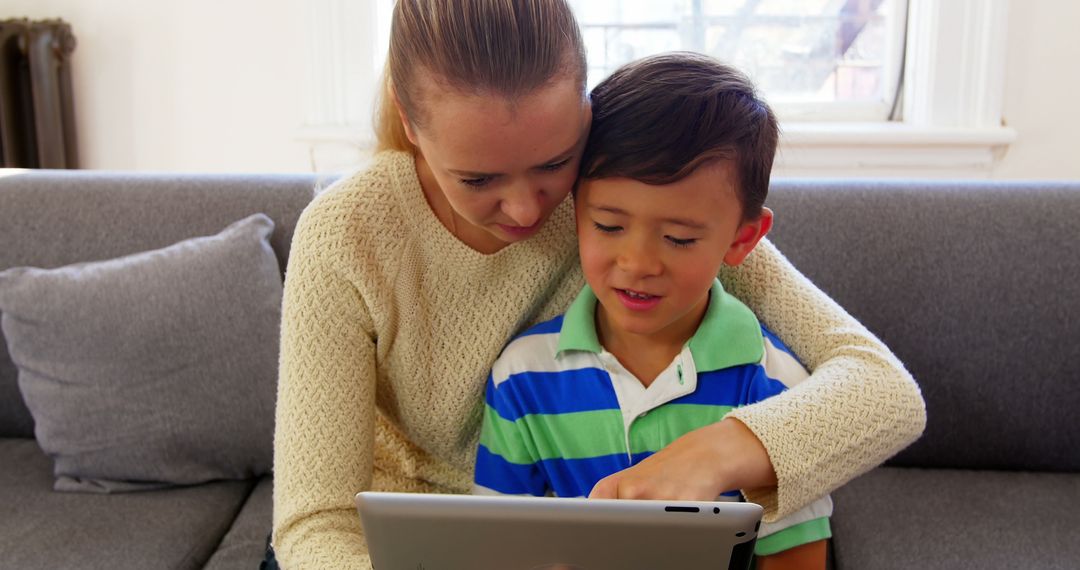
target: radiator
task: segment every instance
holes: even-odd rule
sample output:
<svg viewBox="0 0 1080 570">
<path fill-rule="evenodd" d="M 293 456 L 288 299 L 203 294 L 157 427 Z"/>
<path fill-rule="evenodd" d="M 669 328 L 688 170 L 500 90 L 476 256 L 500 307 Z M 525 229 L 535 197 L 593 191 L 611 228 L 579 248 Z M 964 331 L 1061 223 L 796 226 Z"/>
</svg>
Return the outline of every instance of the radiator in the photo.
<svg viewBox="0 0 1080 570">
<path fill-rule="evenodd" d="M 24 19 L 0 20 L 0 167 L 41 168 L 78 168 L 78 162 L 70 64 L 70 56 L 75 47 L 75 39 L 69 25 L 61 20 L 32 21 Z"/>
</svg>

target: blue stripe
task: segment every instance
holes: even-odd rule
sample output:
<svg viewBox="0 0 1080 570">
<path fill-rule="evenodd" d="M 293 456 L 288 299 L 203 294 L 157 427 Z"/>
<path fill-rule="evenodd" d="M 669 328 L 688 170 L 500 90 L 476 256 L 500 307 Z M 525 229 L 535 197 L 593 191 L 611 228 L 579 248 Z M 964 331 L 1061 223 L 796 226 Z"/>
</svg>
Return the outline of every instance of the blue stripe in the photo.
<svg viewBox="0 0 1080 570">
<path fill-rule="evenodd" d="M 530 414 L 559 414 L 588 411 L 619 409 L 618 401 L 607 372 L 598 368 L 585 368 L 568 371 L 554 372 L 525 372 L 512 375 L 497 387 L 489 381 L 485 395 L 486 403 L 496 410 L 499 415 L 510 422 Z"/>
<path fill-rule="evenodd" d="M 528 465 L 512 464 L 482 445 L 478 448 L 475 478 L 477 484 L 504 494 L 525 494 L 543 497 L 549 489 L 557 496 L 564 497 L 588 496 L 597 481 L 611 474 L 622 470 L 629 466 L 626 455 L 618 454 L 582 459 L 551 459 Z"/>
<path fill-rule="evenodd" d="M 763 325 L 761 327 L 763 336 L 769 340 L 773 346 L 793 357 L 799 364 L 805 368 L 805 366 L 796 354 L 785 344 L 781 341 L 779 337 Z"/>
<path fill-rule="evenodd" d="M 654 451 L 649 451 L 633 454 L 631 458 L 631 465 L 636 465 L 640 463 L 640 462 L 654 454 Z"/>
<path fill-rule="evenodd" d="M 544 460 L 536 464 L 522 465 L 510 463 L 481 445 L 478 450 L 475 478 L 477 484 L 504 494 L 524 494 L 543 497 L 549 489 L 558 497 L 573 497 L 588 496 L 597 482 L 603 478 L 637 464 L 654 453 L 648 452 L 634 454 L 630 462 L 624 453 L 581 459 L 554 459 Z M 726 496 L 740 497 L 738 490 L 722 493 Z"/>
<path fill-rule="evenodd" d="M 763 400 L 781 393 L 787 389 L 786 385 L 780 381 L 767 376 L 763 367 L 756 365 L 752 367 L 754 374 L 748 383 L 743 387 L 744 391 L 741 397 L 744 405 L 752 404 Z"/>
<path fill-rule="evenodd" d="M 531 327 L 520 334 L 513 340 L 533 335 L 559 333 L 562 327 L 564 317 L 562 315 Z"/>
<path fill-rule="evenodd" d="M 535 464 L 521 465 L 508 462 L 502 457 L 493 453 L 484 445 L 480 445 L 477 452 L 477 458 L 474 478 L 476 483 L 480 485 L 504 494 L 525 494 L 543 497 L 546 493 L 547 485 L 543 474 Z"/>
<path fill-rule="evenodd" d="M 600 479 L 629 467 L 626 454 L 620 453 L 590 458 L 574 459 L 550 459 L 541 461 L 541 468 L 554 493 L 560 497 L 569 497 L 588 496 L 594 486 Z"/>
<path fill-rule="evenodd" d="M 746 365 L 699 373 L 696 390 L 692 393 L 674 400 L 668 404 L 688 404 L 736 407 L 751 404 L 780 393 L 786 389 L 785 384 L 766 376 L 763 366 L 755 365 Z"/>
</svg>

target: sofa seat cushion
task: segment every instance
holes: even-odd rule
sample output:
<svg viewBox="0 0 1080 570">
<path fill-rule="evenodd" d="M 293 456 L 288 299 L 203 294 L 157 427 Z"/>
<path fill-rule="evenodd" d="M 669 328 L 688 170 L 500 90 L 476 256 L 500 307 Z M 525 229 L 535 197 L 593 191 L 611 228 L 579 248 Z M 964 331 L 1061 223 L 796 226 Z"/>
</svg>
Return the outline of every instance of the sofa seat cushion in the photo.
<svg viewBox="0 0 1080 570">
<path fill-rule="evenodd" d="M 265 555 L 266 542 L 272 526 L 272 494 L 273 482 L 272 477 L 267 476 L 259 480 L 255 488 L 247 499 L 235 521 L 207 564 L 204 570 L 255 570 Z"/>
<path fill-rule="evenodd" d="M 125 570 L 202 568 L 232 524 L 254 485 L 254 481 L 213 482 L 195 486 L 114 495 L 53 492 L 52 462 L 32 439 L 0 438 L 0 503 L 4 512 L 0 519 L 0 547 L 4 568 L 65 568 Z"/>
<path fill-rule="evenodd" d="M 872 568 L 880 570 L 898 569 L 1075 568 L 1080 556 L 1080 541 L 1076 540 L 1080 521 L 1080 474 L 926 469 L 882 467 L 856 479 L 834 493 L 833 540 L 835 567 L 839 570 Z"/>
</svg>

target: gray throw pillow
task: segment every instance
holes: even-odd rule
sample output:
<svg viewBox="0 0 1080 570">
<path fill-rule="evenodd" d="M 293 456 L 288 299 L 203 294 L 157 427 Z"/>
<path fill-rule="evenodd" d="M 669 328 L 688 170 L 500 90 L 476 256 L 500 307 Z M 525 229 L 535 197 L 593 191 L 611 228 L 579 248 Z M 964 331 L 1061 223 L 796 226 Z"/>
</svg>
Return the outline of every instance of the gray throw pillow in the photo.
<svg viewBox="0 0 1080 570">
<path fill-rule="evenodd" d="M 12 359 L 18 368 L 20 390 L 33 417 L 37 442 L 55 461 L 55 490 L 109 493 L 256 476 L 270 472 L 282 283 L 278 264 L 268 240 L 275 224 L 267 215 L 256 214 L 230 225 L 218 235 L 190 239 L 162 249 L 106 260 L 50 269 L 19 267 L 0 272 L 0 320 Z"/>
</svg>

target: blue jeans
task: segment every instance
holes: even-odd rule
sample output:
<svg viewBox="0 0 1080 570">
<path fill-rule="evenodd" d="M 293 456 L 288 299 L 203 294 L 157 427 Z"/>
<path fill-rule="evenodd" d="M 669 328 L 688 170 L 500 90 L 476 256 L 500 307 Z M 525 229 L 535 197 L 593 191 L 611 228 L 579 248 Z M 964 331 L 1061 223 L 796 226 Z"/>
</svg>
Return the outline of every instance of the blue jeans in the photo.
<svg viewBox="0 0 1080 570">
<path fill-rule="evenodd" d="M 266 549 L 264 559 L 259 566 L 259 570 L 281 570 L 276 560 L 274 552 L 271 543 L 271 537 L 268 535 L 266 543 Z"/>
</svg>

